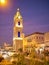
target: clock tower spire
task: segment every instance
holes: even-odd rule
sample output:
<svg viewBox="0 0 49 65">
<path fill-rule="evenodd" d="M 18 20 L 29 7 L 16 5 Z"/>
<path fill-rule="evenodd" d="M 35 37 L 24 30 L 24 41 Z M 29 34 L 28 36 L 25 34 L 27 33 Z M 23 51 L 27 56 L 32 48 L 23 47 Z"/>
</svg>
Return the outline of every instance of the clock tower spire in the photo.
<svg viewBox="0 0 49 65">
<path fill-rule="evenodd" d="M 14 17 L 14 23 L 13 36 L 13 49 L 16 51 L 20 50 L 18 49 L 23 49 L 23 34 L 22 29 L 23 31 L 23 21 L 22 17 L 20 13 L 20 9 L 18 8 L 16 13 Z"/>
</svg>

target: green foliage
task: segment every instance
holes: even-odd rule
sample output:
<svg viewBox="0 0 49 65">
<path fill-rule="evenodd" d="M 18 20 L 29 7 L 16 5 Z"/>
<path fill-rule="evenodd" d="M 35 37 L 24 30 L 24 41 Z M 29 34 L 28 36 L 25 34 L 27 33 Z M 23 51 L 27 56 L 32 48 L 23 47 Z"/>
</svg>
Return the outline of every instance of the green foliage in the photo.
<svg viewBox="0 0 49 65">
<path fill-rule="evenodd" d="M 24 54 L 19 54 L 18 57 L 17 65 L 26 65 L 25 60 Z"/>
<path fill-rule="evenodd" d="M 49 61 L 47 61 L 45 54 L 44 57 L 41 58 L 43 59 L 35 57 L 37 56 L 35 50 L 33 49 L 30 55 L 30 65 L 49 65 Z M 48 53 L 49 52 L 45 53 L 48 54 Z"/>
<path fill-rule="evenodd" d="M 14 64 L 12 65 L 26 65 L 25 60 L 24 54 L 20 52 L 21 53 L 13 55 L 13 59 L 14 59 L 12 63 Z"/>
<path fill-rule="evenodd" d="M 37 57 L 37 55 L 34 48 L 33 48 L 31 53 L 30 52 L 28 57 L 28 53 L 23 53 L 21 49 L 19 50 L 18 54 L 15 54 L 12 57 L 13 58 L 13 61 L 11 65 L 49 65 L 49 60 L 47 60 L 48 57 L 46 57 L 45 55 L 42 56 L 42 58 L 40 57 L 41 56 L 40 53 L 39 56 Z M 1 60 L 3 60 L 3 58 L 2 57 L 0 57 Z M 7 65 L 7 64 L 0 64 L 0 65 Z M 39 57 L 39 58 L 38 58 Z M 2 62 L 3 62 L 3 61 Z M 4 62 L 5 63 L 5 62 Z M 10 64 L 9 65 L 10 65 Z"/>
</svg>

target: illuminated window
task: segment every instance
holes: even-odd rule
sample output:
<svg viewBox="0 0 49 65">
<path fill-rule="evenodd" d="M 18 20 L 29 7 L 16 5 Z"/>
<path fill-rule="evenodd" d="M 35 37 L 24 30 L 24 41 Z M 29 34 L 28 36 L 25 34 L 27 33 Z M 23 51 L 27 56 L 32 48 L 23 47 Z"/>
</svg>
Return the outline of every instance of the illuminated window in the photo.
<svg viewBox="0 0 49 65">
<path fill-rule="evenodd" d="M 20 37 L 20 32 L 18 32 L 18 37 Z"/>
<path fill-rule="evenodd" d="M 18 25 L 20 25 L 20 22 L 18 22 Z"/>
</svg>

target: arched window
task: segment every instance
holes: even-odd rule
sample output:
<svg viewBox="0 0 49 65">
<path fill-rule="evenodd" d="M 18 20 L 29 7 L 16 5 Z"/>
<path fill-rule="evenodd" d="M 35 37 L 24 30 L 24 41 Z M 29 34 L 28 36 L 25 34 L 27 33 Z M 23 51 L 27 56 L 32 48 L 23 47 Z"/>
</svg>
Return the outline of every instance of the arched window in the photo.
<svg viewBox="0 0 49 65">
<path fill-rule="evenodd" d="M 18 22 L 18 25 L 20 25 L 20 22 Z"/>
<path fill-rule="evenodd" d="M 18 32 L 18 37 L 20 37 L 20 32 Z"/>
</svg>

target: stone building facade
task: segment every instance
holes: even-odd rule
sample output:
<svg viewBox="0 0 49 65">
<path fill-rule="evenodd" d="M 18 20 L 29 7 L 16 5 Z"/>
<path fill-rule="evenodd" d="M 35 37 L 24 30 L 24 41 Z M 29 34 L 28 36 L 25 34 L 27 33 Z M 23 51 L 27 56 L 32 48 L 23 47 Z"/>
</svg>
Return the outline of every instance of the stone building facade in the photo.
<svg viewBox="0 0 49 65">
<path fill-rule="evenodd" d="M 20 49 L 27 50 L 28 51 L 29 50 L 30 52 L 33 47 L 38 48 L 44 47 L 44 46 L 48 44 L 49 46 L 49 32 L 43 33 L 39 32 L 35 32 L 29 35 L 25 36 L 24 35 L 23 31 L 22 33 L 23 29 L 23 19 L 20 13 L 20 12 L 19 8 L 18 8 L 16 13 L 14 17 L 14 22 L 13 35 L 13 48 L 16 52 L 17 51 Z"/>
</svg>

